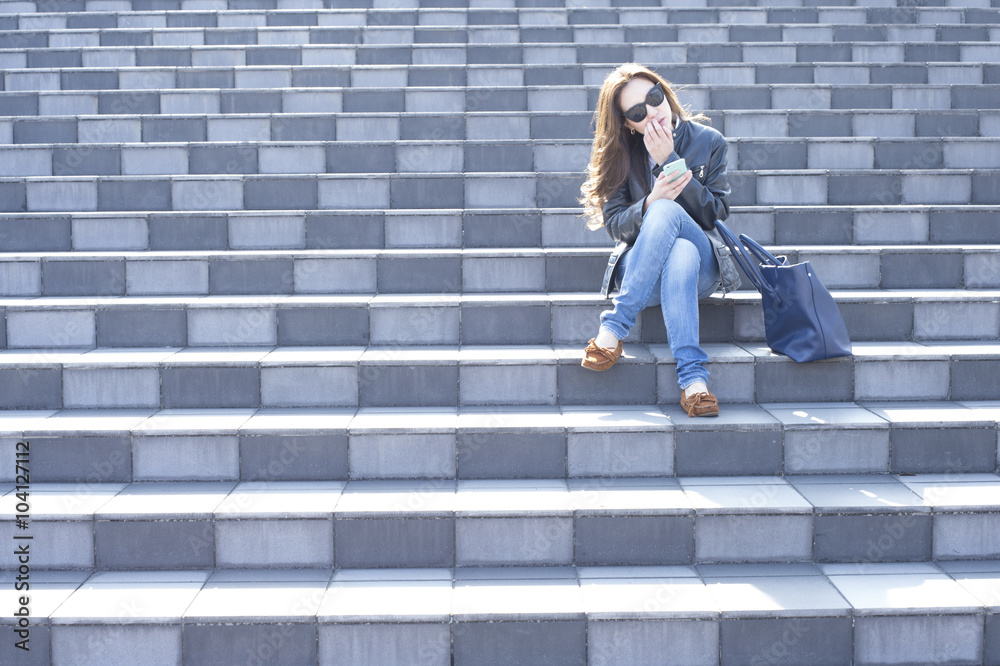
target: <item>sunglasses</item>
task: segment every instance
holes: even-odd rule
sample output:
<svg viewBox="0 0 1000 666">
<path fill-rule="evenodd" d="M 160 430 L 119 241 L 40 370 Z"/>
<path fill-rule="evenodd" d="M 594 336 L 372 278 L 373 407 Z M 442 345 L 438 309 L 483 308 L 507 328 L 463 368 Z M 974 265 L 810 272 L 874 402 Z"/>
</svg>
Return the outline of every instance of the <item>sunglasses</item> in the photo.
<svg viewBox="0 0 1000 666">
<path fill-rule="evenodd" d="M 638 124 L 647 117 L 646 105 L 656 107 L 663 103 L 665 96 L 661 83 L 656 83 L 649 91 L 644 101 L 631 107 L 623 113 L 624 118 Z"/>
</svg>

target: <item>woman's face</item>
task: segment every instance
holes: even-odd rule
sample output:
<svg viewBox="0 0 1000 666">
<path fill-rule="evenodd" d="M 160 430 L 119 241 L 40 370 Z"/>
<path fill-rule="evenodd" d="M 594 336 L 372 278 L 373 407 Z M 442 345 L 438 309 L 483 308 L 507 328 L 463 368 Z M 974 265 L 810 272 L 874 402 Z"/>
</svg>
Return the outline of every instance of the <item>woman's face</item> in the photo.
<svg viewBox="0 0 1000 666">
<path fill-rule="evenodd" d="M 619 113 L 621 114 L 635 106 L 646 102 L 647 95 L 654 86 L 654 82 L 642 77 L 637 76 L 624 85 L 619 96 Z M 672 128 L 672 116 L 669 104 L 668 104 L 664 95 L 663 101 L 657 106 L 645 105 L 646 117 L 638 123 L 624 118 L 625 126 L 644 135 L 647 122 L 658 122 L 666 132 L 670 132 Z"/>
</svg>

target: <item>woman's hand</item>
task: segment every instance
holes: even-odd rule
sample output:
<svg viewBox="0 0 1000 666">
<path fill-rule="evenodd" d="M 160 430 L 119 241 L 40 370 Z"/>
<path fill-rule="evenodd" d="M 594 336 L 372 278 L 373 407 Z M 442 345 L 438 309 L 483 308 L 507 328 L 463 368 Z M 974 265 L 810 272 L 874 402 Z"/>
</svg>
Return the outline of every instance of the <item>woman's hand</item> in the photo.
<svg viewBox="0 0 1000 666">
<path fill-rule="evenodd" d="M 688 170 L 671 182 L 668 182 L 667 173 L 662 173 L 658 176 L 650 193 L 647 197 L 647 205 L 653 201 L 661 199 L 665 199 L 674 200 L 686 186 L 690 181 L 693 176 L 691 170 Z"/>
<path fill-rule="evenodd" d="M 674 143 L 671 129 L 662 127 L 656 120 L 651 120 L 646 123 L 643 140 L 648 153 L 657 163 L 662 165 L 670 156 L 674 149 Z"/>
</svg>

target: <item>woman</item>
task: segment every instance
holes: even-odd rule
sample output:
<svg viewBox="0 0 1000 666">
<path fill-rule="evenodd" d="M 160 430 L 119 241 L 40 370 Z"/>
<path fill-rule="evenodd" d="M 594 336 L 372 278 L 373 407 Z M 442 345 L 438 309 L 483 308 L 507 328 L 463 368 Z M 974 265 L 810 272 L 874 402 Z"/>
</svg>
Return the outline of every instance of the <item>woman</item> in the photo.
<svg viewBox="0 0 1000 666">
<path fill-rule="evenodd" d="M 604 80 L 597 103 L 595 136 L 582 200 L 590 229 L 603 227 L 617 243 L 605 273 L 602 292 L 606 298 L 613 284 L 619 293 L 613 298 L 614 309 L 602 313 L 599 333 L 584 350 L 583 368 L 609 370 L 622 354 L 622 339 L 626 337 L 643 307 L 660 303 L 670 347 L 677 363 L 678 383 L 682 391 L 681 404 L 689 416 L 715 416 L 719 414 L 717 398 L 707 390 L 707 354 L 700 348 L 698 301 L 722 287 L 725 292 L 739 287 L 739 277 L 731 257 L 714 224 L 728 217 L 730 187 L 726 176 L 727 144 L 720 132 L 695 121 L 708 120 L 702 115 L 688 115 L 666 80 L 644 66 L 629 62 L 617 68 Z M 688 168 L 676 179 L 662 168 L 682 157 Z"/>
</svg>

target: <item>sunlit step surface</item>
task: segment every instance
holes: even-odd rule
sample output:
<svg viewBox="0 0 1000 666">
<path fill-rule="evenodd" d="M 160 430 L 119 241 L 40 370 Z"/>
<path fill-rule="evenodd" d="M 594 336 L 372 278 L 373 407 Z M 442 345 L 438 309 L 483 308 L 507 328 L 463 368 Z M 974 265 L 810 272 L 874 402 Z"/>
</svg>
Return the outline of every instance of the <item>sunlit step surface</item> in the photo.
<svg viewBox="0 0 1000 666">
<path fill-rule="evenodd" d="M 232 658 L 299 664 L 377 663 L 389 665 L 482 663 L 484 655 L 531 663 L 648 663 L 705 664 L 744 663 L 750 654 L 811 664 L 888 663 L 902 658 L 921 663 L 945 663 L 940 651 L 946 647 L 949 661 L 990 664 L 998 658 L 1000 566 L 995 560 L 928 563 L 874 564 L 711 565 L 658 567 L 450 568 L 382 570 L 363 569 L 113 572 L 37 572 L 33 578 L 32 660 L 28 662 L 5 640 L 0 654 L 19 663 L 72 663 L 86 657 L 121 665 L 145 662 L 152 653 L 176 663 L 232 663 Z M 1 598 L 13 605 L 15 592 L 6 584 Z"/>
</svg>

